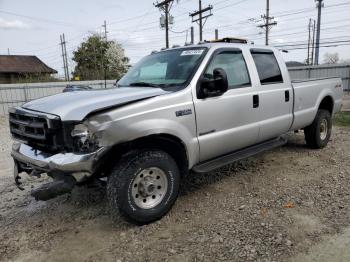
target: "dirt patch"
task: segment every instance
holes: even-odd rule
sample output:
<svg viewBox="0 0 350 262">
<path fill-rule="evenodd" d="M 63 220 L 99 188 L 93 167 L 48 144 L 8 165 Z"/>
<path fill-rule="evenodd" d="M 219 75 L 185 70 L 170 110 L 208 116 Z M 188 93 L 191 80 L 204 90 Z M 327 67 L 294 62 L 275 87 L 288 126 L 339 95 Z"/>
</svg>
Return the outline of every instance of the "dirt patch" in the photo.
<svg viewBox="0 0 350 262">
<path fill-rule="evenodd" d="M 331 261 L 346 262 L 350 261 L 350 253 L 349 249 L 350 243 L 350 227 L 345 232 L 331 237 L 327 237 L 323 240 L 316 244 L 315 246 L 311 247 L 307 254 L 300 254 L 293 258 L 293 262 L 297 262 L 301 261 L 306 262 L 315 262 L 313 261 L 322 262 L 327 262 Z"/>
<path fill-rule="evenodd" d="M 234 164 L 205 175 L 192 174 L 184 183 L 182 193 L 171 212 L 160 221 L 146 226 L 138 227 L 125 223 L 121 218 L 111 221 L 106 203 L 105 190 L 103 185 L 98 183 L 77 188 L 70 195 L 62 196 L 46 202 L 37 202 L 29 196 L 30 189 L 36 186 L 46 179 L 25 179 L 25 191 L 20 191 L 13 185 L 12 172 L 12 162 L 10 156 L 10 141 L 6 124 L 0 122 L 0 159 L 1 163 L 0 180 L 0 261 L 211 261 L 215 260 L 230 261 L 309 261 L 330 258 L 334 261 L 336 257 L 328 256 L 336 246 L 340 247 L 343 255 L 338 257 L 340 262 L 343 257 L 348 258 L 348 227 L 350 227 L 350 128 L 335 128 L 329 145 L 324 150 L 311 150 L 305 147 L 302 133 L 291 136 L 290 141 L 286 146 Z M 332 245 L 332 241 L 339 241 Z"/>
</svg>

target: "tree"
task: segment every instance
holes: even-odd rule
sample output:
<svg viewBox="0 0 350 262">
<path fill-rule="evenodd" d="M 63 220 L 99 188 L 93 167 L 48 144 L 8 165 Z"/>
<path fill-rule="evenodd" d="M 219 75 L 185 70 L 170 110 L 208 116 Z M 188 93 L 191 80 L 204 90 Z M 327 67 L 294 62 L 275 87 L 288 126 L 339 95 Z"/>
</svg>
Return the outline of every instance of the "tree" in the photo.
<svg viewBox="0 0 350 262">
<path fill-rule="evenodd" d="M 342 61 L 341 59 L 339 63 L 348 64 L 350 64 L 350 59 L 342 59 Z"/>
<path fill-rule="evenodd" d="M 323 62 L 326 64 L 335 64 L 339 62 L 339 57 L 338 53 L 325 53 L 324 56 Z"/>
<path fill-rule="evenodd" d="M 114 78 L 119 79 L 126 73 L 129 60 L 124 54 L 124 51 L 121 45 L 115 42 L 110 42 L 110 43 L 107 50 L 105 55 L 106 59 L 107 72 Z"/>
<path fill-rule="evenodd" d="M 73 58 L 72 60 L 76 62 L 76 65 L 73 74 L 74 77 L 78 77 L 82 80 L 89 80 L 104 79 L 105 77 L 108 79 L 118 79 L 126 72 L 129 59 L 125 56 L 124 51 L 120 44 L 119 44 L 114 41 L 104 41 L 98 34 L 94 34 L 89 36 L 87 40 L 81 43 L 81 44 L 73 53 Z"/>
</svg>

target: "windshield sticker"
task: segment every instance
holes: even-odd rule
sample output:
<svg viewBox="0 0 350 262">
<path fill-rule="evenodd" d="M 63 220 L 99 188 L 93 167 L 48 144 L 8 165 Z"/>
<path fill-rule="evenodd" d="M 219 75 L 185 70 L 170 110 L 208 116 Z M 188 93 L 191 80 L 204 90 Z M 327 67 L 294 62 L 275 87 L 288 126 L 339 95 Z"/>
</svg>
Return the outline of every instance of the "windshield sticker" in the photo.
<svg viewBox="0 0 350 262">
<path fill-rule="evenodd" d="M 197 49 L 193 50 L 187 50 L 182 52 L 181 55 L 181 56 L 194 55 L 200 55 L 202 54 L 204 50 L 202 49 Z"/>
</svg>

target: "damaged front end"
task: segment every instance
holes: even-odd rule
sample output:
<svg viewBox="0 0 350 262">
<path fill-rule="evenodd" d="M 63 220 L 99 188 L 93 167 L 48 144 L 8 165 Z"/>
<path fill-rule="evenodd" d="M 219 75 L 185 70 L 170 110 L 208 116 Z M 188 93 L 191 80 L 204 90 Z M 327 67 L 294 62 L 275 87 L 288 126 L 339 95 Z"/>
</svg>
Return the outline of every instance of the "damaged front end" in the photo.
<svg viewBox="0 0 350 262">
<path fill-rule="evenodd" d="M 99 146 L 97 138 L 83 123 L 73 123 L 65 124 L 61 122 L 59 118 L 42 114 L 38 114 L 21 109 L 13 109 L 10 112 L 10 129 L 13 136 L 17 141 L 13 144 L 11 154 L 15 162 L 14 173 L 15 182 L 18 188 L 23 190 L 20 174 L 24 172 L 31 176 L 40 176 L 44 173 L 53 178 L 53 182 L 45 184 L 39 188 L 32 191 L 30 194 L 38 200 L 46 200 L 70 192 L 76 184 L 82 183 L 97 173 L 101 165 L 101 159 L 110 148 Z"/>
<path fill-rule="evenodd" d="M 55 181 L 44 185 L 40 188 L 32 191 L 32 196 L 39 200 L 46 200 L 62 194 L 68 193 L 72 190 L 76 183 L 81 183 L 93 175 L 98 168 L 99 162 L 107 150 L 105 147 L 101 148 L 94 152 L 85 154 L 65 153 L 60 153 L 52 155 L 33 148 L 25 144 L 15 143 L 13 145 L 11 154 L 15 161 L 14 176 L 16 184 L 20 190 L 25 189 L 22 187 L 20 173 L 24 172 L 31 176 L 39 176 L 44 173 L 46 173 L 54 179 Z"/>
</svg>

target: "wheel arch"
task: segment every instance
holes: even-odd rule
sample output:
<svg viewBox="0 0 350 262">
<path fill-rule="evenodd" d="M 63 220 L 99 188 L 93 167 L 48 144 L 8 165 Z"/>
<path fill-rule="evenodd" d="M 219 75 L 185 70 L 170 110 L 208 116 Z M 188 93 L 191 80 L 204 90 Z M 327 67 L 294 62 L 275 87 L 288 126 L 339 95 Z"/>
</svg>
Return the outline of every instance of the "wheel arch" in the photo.
<svg viewBox="0 0 350 262">
<path fill-rule="evenodd" d="M 182 177 L 188 175 L 189 165 L 189 158 L 188 151 L 184 142 L 179 138 L 173 135 L 164 133 L 159 133 L 137 138 L 133 140 L 121 143 L 113 146 L 105 160 L 105 173 L 110 173 L 116 163 L 120 160 L 122 156 L 131 151 L 136 150 L 143 150 L 152 149 L 161 150 L 167 153 L 174 159 L 178 166 Z"/>
<path fill-rule="evenodd" d="M 332 96 L 328 95 L 324 97 L 321 101 L 319 105 L 318 110 L 323 109 L 329 111 L 331 115 L 333 114 L 334 106 L 334 98 L 333 100 Z"/>
</svg>

